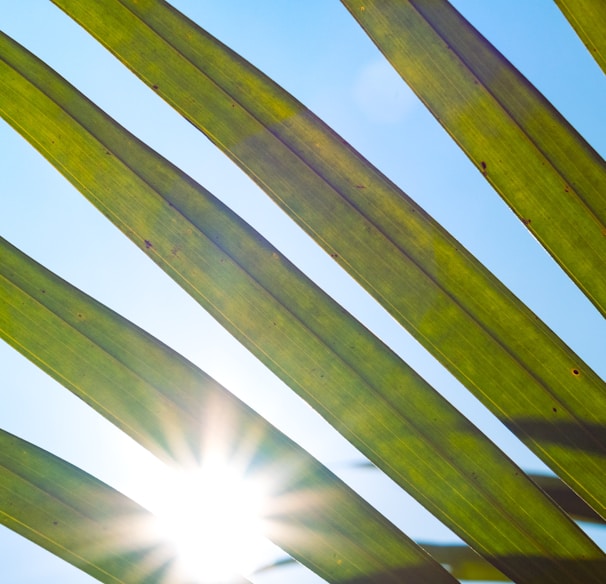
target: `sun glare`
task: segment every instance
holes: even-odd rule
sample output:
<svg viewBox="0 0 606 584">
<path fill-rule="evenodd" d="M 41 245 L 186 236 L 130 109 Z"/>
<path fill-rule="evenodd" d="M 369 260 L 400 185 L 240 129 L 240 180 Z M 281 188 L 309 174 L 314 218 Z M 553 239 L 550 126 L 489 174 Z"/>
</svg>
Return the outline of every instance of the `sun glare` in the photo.
<svg viewBox="0 0 606 584">
<path fill-rule="evenodd" d="M 238 574 L 245 575 L 258 566 L 268 545 L 262 536 L 263 487 L 246 478 L 235 468 L 221 461 L 209 461 L 194 471 L 171 472 L 154 505 L 161 537 L 168 539 L 177 548 L 180 568 L 184 570 L 188 580 L 199 583 L 224 582 Z"/>
</svg>

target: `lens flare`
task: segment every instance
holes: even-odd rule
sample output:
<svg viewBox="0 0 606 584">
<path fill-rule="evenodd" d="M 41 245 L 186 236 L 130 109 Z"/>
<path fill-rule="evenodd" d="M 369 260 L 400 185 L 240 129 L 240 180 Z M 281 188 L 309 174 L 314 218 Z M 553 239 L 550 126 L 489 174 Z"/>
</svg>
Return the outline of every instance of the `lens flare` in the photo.
<svg viewBox="0 0 606 584">
<path fill-rule="evenodd" d="M 161 536 L 170 540 L 177 549 L 179 565 L 188 579 L 200 583 L 215 582 L 226 582 L 237 575 L 246 575 L 258 566 L 267 544 L 261 534 L 263 526 L 262 518 L 264 497 L 262 486 L 247 478 L 236 468 L 220 460 L 208 460 L 197 470 L 171 471 L 156 504 L 154 511 L 158 518 L 158 528 Z"/>
</svg>

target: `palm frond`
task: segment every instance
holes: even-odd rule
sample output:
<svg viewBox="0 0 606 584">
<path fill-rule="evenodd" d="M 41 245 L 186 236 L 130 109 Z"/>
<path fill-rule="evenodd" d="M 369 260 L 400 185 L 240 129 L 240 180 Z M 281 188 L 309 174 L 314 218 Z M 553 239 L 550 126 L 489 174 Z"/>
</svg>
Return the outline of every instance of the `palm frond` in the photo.
<svg viewBox="0 0 606 584">
<path fill-rule="evenodd" d="M 0 32 L 0 114 L 110 220 L 239 341 L 379 468 L 458 535 L 466 545 L 416 544 L 323 465 L 198 368 L 147 333 L 68 284 L 0 237 L 0 336 L 146 448 L 171 464 L 188 465 L 214 440 L 233 456 L 246 452 L 248 473 L 266 476 L 274 486 L 267 513 L 267 535 L 289 555 L 331 583 L 453 582 L 457 579 L 510 579 L 521 584 L 602 583 L 606 577 L 606 554 L 573 520 L 603 522 L 606 515 L 605 463 L 606 387 L 602 379 L 424 210 L 301 103 L 239 55 L 162 0 L 53 0 L 246 172 L 273 199 L 543 461 L 560 477 L 527 475 L 397 355 L 211 193 L 119 125 L 34 55 Z M 605 162 L 524 77 L 448 3 L 440 0 L 341 0 L 345 6 L 503 198 L 600 311 L 606 315 Z M 0 518 L 3 523 L 105 582 L 181 582 L 172 570 L 173 551 L 157 540 L 134 551 L 138 518 L 149 519 L 149 514 L 96 479 L 30 444 L 0 430 Z M 603 68 L 605 14 L 598 0 L 557 3 Z"/>
</svg>

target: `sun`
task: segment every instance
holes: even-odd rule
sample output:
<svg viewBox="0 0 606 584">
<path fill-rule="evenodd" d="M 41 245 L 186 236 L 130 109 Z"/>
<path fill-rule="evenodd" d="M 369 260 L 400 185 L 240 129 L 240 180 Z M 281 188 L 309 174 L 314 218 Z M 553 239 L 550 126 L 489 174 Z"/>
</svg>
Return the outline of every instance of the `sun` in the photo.
<svg viewBox="0 0 606 584">
<path fill-rule="evenodd" d="M 179 568 L 184 571 L 187 581 L 195 582 L 200 584 L 226 582 L 238 575 L 247 575 L 263 561 L 271 544 L 263 538 L 263 507 L 266 496 L 262 485 L 246 477 L 236 466 L 218 458 L 205 460 L 204 465 L 192 470 L 182 471 L 169 470 L 161 485 L 154 486 L 153 511 L 156 516 L 158 536 L 171 542 L 177 550 Z"/>
</svg>

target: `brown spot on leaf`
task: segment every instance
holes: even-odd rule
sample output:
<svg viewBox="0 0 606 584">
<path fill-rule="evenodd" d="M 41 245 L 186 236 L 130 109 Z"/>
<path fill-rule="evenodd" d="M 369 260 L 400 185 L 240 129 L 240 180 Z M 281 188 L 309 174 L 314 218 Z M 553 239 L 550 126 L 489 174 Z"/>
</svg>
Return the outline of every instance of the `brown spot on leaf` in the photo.
<svg viewBox="0 0 606 584">
<path fill-rule="evenodd" d="M 571 371 L 574 376 L 580 376 L 580 370 L 576 368 L 573 368 Z"/>
<path fill-rule="evenodd" d="M 144 241 L 146 249 L 151 249 L 149 248 L 153 247 L 152 243 L 148 240 L 146 240 Z"/>
</svg>

